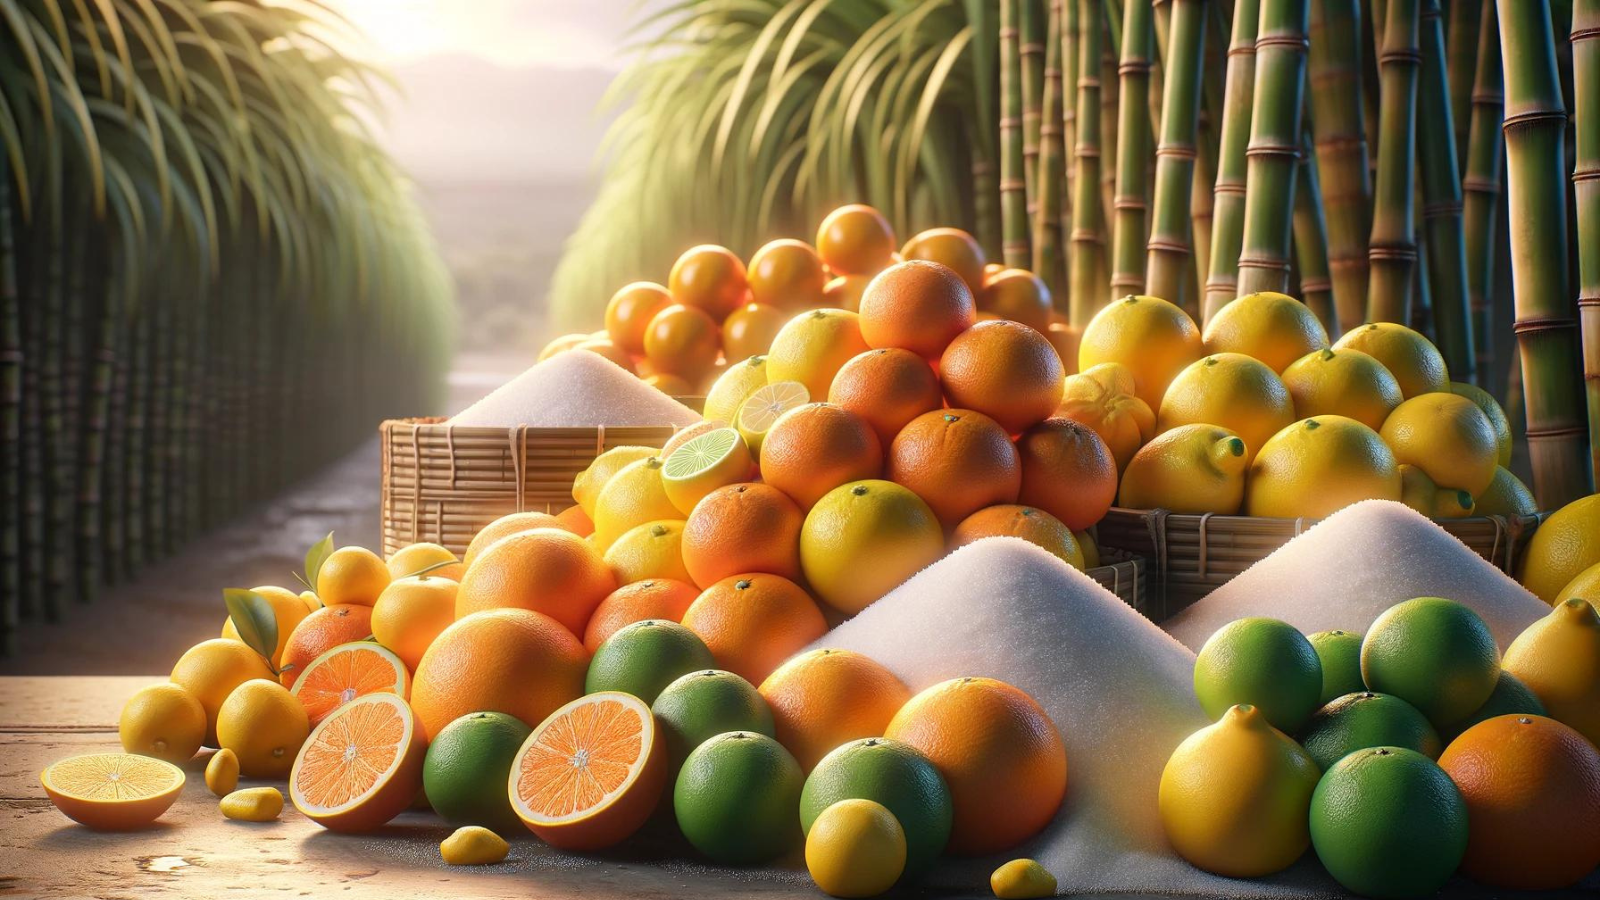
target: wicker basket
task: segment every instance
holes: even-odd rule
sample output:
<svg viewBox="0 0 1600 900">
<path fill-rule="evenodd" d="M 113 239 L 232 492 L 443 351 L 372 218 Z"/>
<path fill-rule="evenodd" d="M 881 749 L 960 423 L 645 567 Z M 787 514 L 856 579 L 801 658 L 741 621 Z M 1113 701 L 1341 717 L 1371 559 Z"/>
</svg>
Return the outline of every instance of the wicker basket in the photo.
<svg viewBox="0 0 1600 900">
<path fill-rule="evenodd" d="M 1128 605 L 1146 617 L 1158 623 L 1165 617 L 1152 601 L 1149 576 L 1147 558 L 1117 548 L 1101 547 L 1100 552 L 1102 565 L 1087 569 L 1085 573 Z"/>
<path fill-rule="evenodd" d="M 1112 547 L 1148 557 L 1156 565 L 1156 602 L 1163 618 L 1173 615 L 1221 586 L 1304 531 L 1317 520 L 1210 515 L 1180 515 L 1161 510 L 1113 508 L 1096 528 L 1102 547 Z M 1511 574 L 1516 563 L 1543 516 L 1504 517 L 1499 516 L 1436 520 L 1439 525 L 1489 562 Z"/>
<path fill-rule="evenodd" d="M 382 465 L 381 528 L 385 556 L 415 542 L 436 542 L 457 553 L 463 553 L 473 536 L 485 525 L 509 513 L 528 510 L 554 512 L 572 505 L 572 481 L 602 452 L 623 445 L 662 446 L 676 430 L 671 426 L 588 427 L 550 428 L 522 426 L 507 428 L 452 426 L 439 419 L 386 420 L 380 428 Z"/>
</svg>

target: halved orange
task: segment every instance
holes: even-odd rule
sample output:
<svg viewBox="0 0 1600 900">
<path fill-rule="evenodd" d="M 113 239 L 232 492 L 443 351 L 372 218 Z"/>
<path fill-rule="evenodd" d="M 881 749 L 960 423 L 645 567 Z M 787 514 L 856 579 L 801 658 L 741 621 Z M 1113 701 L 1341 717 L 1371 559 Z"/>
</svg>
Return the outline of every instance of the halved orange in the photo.
<svg viewBox="0 0 1600 900">
<path fill-rule="evenodd" d="M 420 788 L 425 746 L 416 719 L 405 700 L 392 692 L 380 692 L 358 697 L 336 708 L 312 731 L 299 752 L 289 777 L 289 792 L 295 807 L 309 818 L 332 831 L 365 832 L 381 826 L 410 806 Z"/>
<path fill-rule="evenodd" d="M 338 645 L 317 656 L 296 679 L 291 690 L 305 708 L 312 726 L 317 725 L 337 708 L 359 697 L 378 692 L 392 693 L 404 698 L 409 697 L 410 675 L 405 665 L 395 653 L 371 641 L 358 641 Z"/>
<path fill-rule="evenodd" d="M 71 757 L 50 765 L 40 775 L 41 783 L 50 800 L 64 815 L 88 827 L 103 830 L 126 830 L 148 825 L 165 812 L 180 794 L 185 782 L 184 772 L 171 763 L 139 755 L 119 753 L 106 753 Z"/>
<path fill-rule="evenodd" d="M 667 774 L 664 742 L 659 737 L 650 707 L 631 694 L 606 690 L 582 697 L 556 710 L 530 734 L 514 759 L 507 786 L 513 808 L 527 827 L 548 844 L 565 850 L 590 851 L 612 846 L 630 836 L 649 818 L 662 794 Z"/>
</svg>

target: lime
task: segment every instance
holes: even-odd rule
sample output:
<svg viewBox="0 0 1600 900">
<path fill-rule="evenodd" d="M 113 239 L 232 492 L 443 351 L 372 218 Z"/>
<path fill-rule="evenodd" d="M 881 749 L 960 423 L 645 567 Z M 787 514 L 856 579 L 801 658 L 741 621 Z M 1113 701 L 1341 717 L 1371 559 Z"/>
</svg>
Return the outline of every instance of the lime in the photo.
<svg viewBox="0 0 1600 900">
<path fill-rule="evenodd" d="M 424 792 L 435 811 L 448 822 L 455 825 L 478 825 L 503 833 L 519 833 L 523 826 L 512 809 L 506 787 L 514 759 L 531 730 L 524 722 L 504 712 L 472 712 L 447 724 L 428 746 L 423 767 Z"/>
<path fill-rule="evenodd" d="M 1360 692 L 1366 689 L 1361 676 L 1360 659 L 1361 635 L 1340 630 L 1329 630 L 1310 635 L 1308 639 L 1318 656 L 1322 669 L 1322 689 L 1320 703 L 1325 705 L 1347 694 Z"/>
<path fill-rule="evenodd" d="M 831 805 L 818 817 L 806 836 L 805 857 L 808 871 L 819 888 L 831 896 L 846 898 L 874 897 L 890 889 L 904 872 L 907 849 L 904 831 L 895 816 L 881 804 L 865 799 L 846 799 Z"/>
<path fill-rule="evenodd" d="M 1435 596 L 1411 599 L 1387 609 L 1371 626 L 1362 644 L 1361 663 L 1363 681 L 1371 690 L 1401 697 L 1427 716 L 1436 729 L 1444 730 L 1460 722 L 1483 704 L 1494 690 L 1500 669 L 1498 651 L 1485 622 L 1467 606 Z"/>
<path fill-rule="evenodd" d="M 1500 716 L 1513 714 L 1547 716 L 1547 711 L 1540 699 L 1524 683 L 1509 672 L 1502 670 L 1495 687 L 1488 700 L 1465 719 L 1453 726 L 1443 737 L 1446 745 L 1457 736 L 1478 723 Z"/>
<path fill-rule="evenodd" d="M 618 691 L 633 695 L 648 704 L 653 703 L 664 688 L 684 674 L 716 665 L 711 652 L 696 634 L 678 623 L 661 619 L 646 619 L 622 627 L 597 648 L 589 665 L 585 682 L 585 692 Z"/>
<path fill-rule="evenodd" d="M 1324 773 L 1348 754 L 1358 750 L 1382 746 L 1399 746 L 1418 752 L 1435 760 L 1444 749 L 1439 736 L 1425 717 L 1408 703 L 1395 696 L 1370 692 L 1348 694 L 1323 707 L 1314 715 L 1301 736 L 1302 744 Z"/>
<path fill-rule="evenodd" d="M 784 413 L 810 402 L 810 395 L 805 385 L 797 381 L 778 381 L 759 387 L 749 394 L 738 410 L 735 425 L 752 453 L 758 457 L 766 433 Z"/>
<path fill-rule="evenodd" d="M 753 466 L 752 456 L 743 438 L 732 428 L 718 428 L 692 438 L 674 449 L 663 463 L 662 480 L 667 497 L 681 513 L 688 515 L 705 495 L 720 487 L 748 480 Z"/>
<path fill-rule="evenodd" d="M 1194 668 L 1194 689 L 1203 708 L 1213 720 L 1238 703 L 1256 707 L 1272 726 L 1291 734 L 1299 730 L 1319 706 L 1323 676 L 1318 654 L 1303 634 L 1285 622 L 1269 618 L 1255 617 L 1238 619 L 1215 632 L 1202 647 Z"/>
<path fill-rule="evenodd" d="M 692 750 L 714 736 L 731 731 L 751 732 L 775 737 L 775 724 L 770 709 L 755 687 L 738 675 L 723 670 L 705 669 L 678 677 L 659 693 L 652 707 L 659 729 L 666 741 L 670 770 L 675 773 Z"/>
<path fill-rule="evenodd" d="M 1378 899 L 1432 896 L 1456 870 L 1466 851 L 1468 836 L 1467 807 L 1451 778 L 1426 756 L 1406 748 L 1380 747 L 1355 752 L 1334 765 L 1321 779 L 1313 795 L 1310 814 L 1310 832 L 1315 851 L 1327 870 L 1340 884 L 1354 893 Z"/>
<path fill-rule="evenodd" d="M 927 870 L 946 846 L 953 822 L 953 804 L 947 785 L 933 764 L 917 750 L 898 741 L 881 738 L 864 738 L 841 745 L 822 758 L 805 781 L 800 802 L 801 827 L 808 833 L 823 810 L 844 799 L 866 799 L 882 804 L 894 815 L 904 830 L 907 848 L 905 870 L 912 875 Z"/>
<path fill-rule="evenodd" d="M 734 865 L 760 864 L 778 857 L 797 844 L 801 836 L 797 814 L 803 776 L 797 760 L 773 738 L 744 730 L 715 735 L 691 752 L 678 775 L 673 792 L 673 805 L 680 830 L 695 848 L 718 863 Z"/>
</svg>

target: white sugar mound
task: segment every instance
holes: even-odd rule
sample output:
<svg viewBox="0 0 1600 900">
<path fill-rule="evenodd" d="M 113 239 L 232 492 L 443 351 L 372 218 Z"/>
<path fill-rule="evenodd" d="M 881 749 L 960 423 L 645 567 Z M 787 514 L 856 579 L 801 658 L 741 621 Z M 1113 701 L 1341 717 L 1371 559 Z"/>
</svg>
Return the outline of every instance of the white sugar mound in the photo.
<svg viewBox="0 0 1600 900">
<path fill-rule="evenodd" d="M 543 427 L 645 426 L 683 426 L 700 421 L 699 415 L 594 352 L 563 352 L 537 364 L 451 418 L 447 424 L 465 426 L 510 427 L 520 425 Z"/>
<path fill-rule="evenodd" d="M 1378 616 L 1393 605 L 1415 597 L 1432 596 L 1448 598 L 1466 604 L 1484 619 L 1502 650 L 1530 623 L 1549 612 L 1549 607 L 1435 523 L 1400 503 L 1371 499 L 1349 506 L 1315 525 L 1164 624 L 1167 632 L 1197 651 L 1216 630 L 1240 617 L 1265 616 L 1284 620 L 1307 634 L 1335 628 L 1363 634 Z"/>
</svg>

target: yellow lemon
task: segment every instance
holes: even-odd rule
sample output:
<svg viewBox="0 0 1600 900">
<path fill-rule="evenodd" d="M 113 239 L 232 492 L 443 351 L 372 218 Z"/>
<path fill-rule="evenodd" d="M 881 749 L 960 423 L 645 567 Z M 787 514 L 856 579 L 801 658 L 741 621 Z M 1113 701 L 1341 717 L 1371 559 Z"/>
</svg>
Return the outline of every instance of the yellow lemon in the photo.
<svg viewBox="0 0 1600 900">
<path fill-rule="evenodd" d="M 595 505 L 600 493 L 613 476 L 632 463 L 657 455 L 661 451 L 649 447 L 625 445 L 613 448 L 601 454 L 582 472 L 575 478 L 572 493 L 574 500 L 586 515 L 593 519 L 595 512 Z"/>
<path fill-rule="evenodd" d="M 795 381 L 802 383 L 811 397 L 826 398 L 835 375 L 842 366 L 855 356 L 870 349 L 860 331 L 858 314 L 841 309 L 818 309 L 797 314 L 779 331 L 767 356 L 768 382 Z"/>
<path fill-rule="evenodd" d="M 1328 347 L 1328 337 L 1325 329 L 1314 313 L 1300 301 L 1285 294 L 1267 291 L 1244 295 L 1226 304 L 1206 324 L 1202 337 L 1205 353 L 1212 354 L 1231 352 L 1251 356 L 1279 373 L 1306 355 Z"/>
<path fill-rule="evenodd" d="M 1205 357 L 1185 368 L 1171 383 L 1158 411 L 1157 433 L 1188 424 L 1209 424 L 1229 429 L 1245 441 L 1247 463 L 1271 437 L 1295 421 L 1295 412 L 1291 396 L 1279 377 L 1265 364 L 1239 353 L 1222 353 Z"/>
<path fill-rule="evenodd" d="M 755 390 L 738 409 L 734 423 L 750 451 L 758 461 L 760 452 L 766 433 L 781 416 L 791 410 L 807 404 L 810 396 L 806 386 L 796 381 L 776 381 Z"/>
<path fill-rule="evenodd" d="M 1118 505 L 1143 509 L 1163 508 L 1179 514 L 1236 514 L 1243 502 L 1247 466 L 1245 442 L 1232 432 L 1214 425 L 1194 424 L 1178 427 L 1163 433 L 1139 450 L 1122 475 Z"/>
<path fill-rule="evenodd" d="M 240 773 L 237 755 L 231 749 L 220 749 L 211 756 L 204 771 L 204 780 L 207 787 L 215 796 L 222 797 L 233 792 L 236 788 Z"/>
<path fill-rule="evenodd" d="M 498 863 L 505 859 L 509 851 L 509 844 L 494 832 L 481 826 L 464 826 L 456 830 L 440 844 L 440 851 L 444 862 L 450 865 L 480 865 Z"/>
<path fill-rule="evenodd" d="M 1152 409 L 1159 409 L 1168 386 L 1180 371 L 1203 355 L 1202 334 L 1192 319 L 1180 308 L 1164 299 L 1141 295 L 1131 295 L 1104 306 L 1085 328 L 1079 343 L 1078 366 L 1080 373 L 1104 362 L 1117 362 L 1126 366 L 1135 378 L 1135 394 Z"/>
<path fill-rule="evenodd" d="M 661 476 L 667 497 L 682 515 L 687 516 L 703 496 L 720 487 L 749 480 L 755 464 L 747 444 L 734 428 L 718 428 L 690 439 L 679 446 L 664 460 Z"/>
<path fill-rule="evenodd" d="M 945 553 L 945 541 L 941 526 L 928 504 L 907 488 L 889 481 L 866 480 L 845 484 L 827 493 L 807 514 L 801 530 L 800 551 L 802 572 L 818 598 L 845 614 L 856 614 Z"/>
<path fill-rule="evenodd" d="M 313 590 L 306 590 L 301 592 L 299 596 L 302 603 L 306 609 L 308 615 L 324 607 L 325 606 Z"/>
<path fill-rule="evenodd" d="M 221 748 L 232 750 L 239 760 L 241 775 L 256 778 L 282 778 L 287 776 L 298 752 L 310 731 L 309 717 L 296 697 L 278 681 L 269 679 L 253 679 L 242 684 L 231 693 L 220 709 L 217 722 L 217 733 Z"/>
<path fill-rule="evenodd" d="M 280 664 L 281 654 L 295 626 L 311 612 L 302 597 L 280 587 L 260 586 L 251 590 L 264 598 L 272 607 L 277 625 L 276 646 L 270 661 L 275 668 Z M 220 637 L 236 640 L 242 640 L 230 615 L 225 622 Z"/>
<path fill-rule="evenodd" d="M 1358 327 L 1348 332 L 1333 345 L 1335 350 L 1356 349 L 1375 357 L 1395 377 L 1404 397 L 1409 398 L 1425 393 L 1447 390 L 1450 382 L 1448 370 L 1442 355 L 1426 337 L 1403 325 L 1385 322 L 1376 322 Z"/>
<path fill-rule="evenodd" d="M 1513 435 L 1509 421 L 1503 409 L 1493 396 L 1482 388 L 1469 383 L 1450 382 L 1447 388 L 1450 392 L 1471 400 L 1487 417 L 1495 434 L 1499 451 L 1498 465 L 1503 466 L 1510 466 L 1513 449 Z"/>
<path fill-rule="evenodd" d="M 1489 488 L 1475 498 L 1476 514 L 1482 516 L 1531 516 L 1538 512 L 1537 503 L 1530 489 L 1507 469 L 1497 466 Z"/>
<path fill-rule="evenodd" d="M 428 575 L 451 579 L 459 583 L 466 569 L 455 553 L 437 543 L 423 542 L 412 544 L 402 548 L 389 557 L 386 564 L 391 576 L 391 582 L 412 576 L 425 569 L 429 570 Z"/>
<path fill-rule="evenodd" d="M 119 721 L 119 736 L 124 750 L 178 764 L 190 760 L 206 738 L 207 720 L 205 709 L 194 695 L 180 685 L 165 683 L 146 687 L 135 693 L 122 708 Z"/>
<path fill-rule="evenodd" d="M 1402 463 L 1399 467 L 1401 478 L 1401 501 L 1418 512 L 1433 518 L 1461 518 L 1475 515 L 1473 497 L 1469 492 L 1459 489 L 1440 487 L 1420 467 Z"/>
<path fill-rule="evenodd" d="M 1374 430 L 1352 419 L 1339 416 L 1320 416 L 1299 421 L 1275 435 L 1258 452 L 1247 477 L 1245 507 L 1246 515 L 1287 518 L 1321 518 L 1363 499 L 1400 500 L 1401 480 L 1395 455 Z"/>
<path fill-rule="evenodd" d="M 1064 382 L 1063 399 L 1056 413 L 1090 427 L 1106 443 L 1120 471 L 1126 467 L 1138 449 L 1155 436 L 1156 417 L 1150 406 L 1136 395 L 1133 374 L 1121 363 L 1102 363 L 1078 374 L 1068 376 Z"/>
<path fill-rule="evenodd" d="M 684 522 L 680 520 L 659 520 L 637 526 L 624 533 L 603 554 L 604 561 L 609 566 L 619 586 L 651 579 L 668 579 L 692 584 L 693 580 L 687 571 L 682 557 L 681 546 Z"/>
<path fill-rule="evenodd" d="M 1282 379 L 1291 396 L 1298 417 L 1303 418 L 1324 415 L 1342 415 L 1356 420 L 1375 430 L 1380 429 L 1385 419 L 1404 399 L 1395 377 L 1376 358 L 1357 350 L 1323 349 L 1308 354 L 1290 365 L 1282 374 Z"/>
<path fill-rule="evenodd" d="M 875 801 L 864 799 L 845 799 L 830 805 L 819 814 L 807 833 L 804 852 L 808 871 L 819 888 L 831 896 L 845 898 L 873 897 L 888 891 L 903 874 L 906 855 L 906 838 L 901 824 L 887 808 Z"/>
<path fill-rule="evenodd" d="M 251 679 L 268 679 L 274 677 L 267 661 L 241 641 L 223 638 L 203 641 L 186 651 L 175 664 L 170 676 L 172 682 L 184 688 L 199 701 L 207 715 L 207 733 L 204 745 L 216 747 L 216 725 L 219 708 L 236 687 Z"/>
<path fill-rule="evenodd" d="M 1238 704 L 1224 713 L 1220 721 L 1191 735 L 1177 747 L 1163 770 L 1158 796 L 1159 813 L 1170 844 L 1181 856 L 1199 868 L 1227 877 L 1248 878 L 1264 876 L 1284 869 L 1301 856 L 1310 844 L 1308 817 L 1312 795 L 1321 775 L 1315 762 L 1300 745 L 1270 725 L 1256 707 Z"/>
<path fill-rule="evenodd" d="M 316 593 L 326 605 L 356 604 L 370 607 L 392 579 L 388 568 L 384 561 L 370 550 L 355 545 L 336 549 L 324 562 L 316 577 Z"/>
<path fill-rule="evenodd" d="M 282 793 L 275 787 L 257 787 L 232 791 L 222 798 L 219 803 L 220 810 L 224 817 L 232 820 L 258 822 L 276 821 L 282 811 L 285 802 Z"/>
<path fill-rule="evenodd" d="M 1596 563 L 1578 574 L 1574 579 L 1565 586 L 1557 597 L 1555 605 L 1559 605 L 1572 598 L 1582 598 L 1600 611 L 1600 563 Z"/>
<path fill-rule="evenodd" d="M 684 514 L 680 512 L 667 496 L 661 474 L 663 463 L 659 457 L 653 456 L 627 464 L 609 480 L 596 499 L 593 519 L 595 543 L 602 552 L 626 532 L 639 525 L 663 519 L 684 519 Z"/>
<path fill-rule="evenodd" d="M 990 885 L 992 893 L 1001 900 L 1030 900 L 1054 896 L 1057 891 L 1057 879 L 1037 861 L 1030 859 L 1016 859 L 1001 865 L 990 875 Z"/>
<path fill-rule="evenodd" d="M 1571 502 L 1554 513 L 1537 529 L 1524 554 L 1519 579 L 1525 588 L 1548 603 L 1553 603 L 1563 587 L 1582 571 L 1600 561 L 1600 494 L 1594 494 Z"/>
<path fill-rule="evenodd" d="M 1508 647 L 1502 661 L 1502 669 L 1514 676 L 1536 695 L 1552 717 L 1579 731 L 1591 742 L 1600 747 L 1600 611 L 1582 599 L 1573 597 L 1554 607 L 1548 615 L 1528 627 Z"/>
<path fill-rule="evenodd" d="M 765 355 L 756 355 L 731 364 L 716 380 L 706 394 L 702 416 L 704 420 L 733 425 L 740 407 L 753 392 L 768 383 L 766 360 Z"/>
<path fill-rule="evenodd" d="M 1385 421 L 1379 433 L 1393 451 L 1398 462 L 1419 467 L 1441 487 L 1464 490 L 1475 497 L 1488 489 L 1493 479 L 1498 457 L 1496 437 L 1486 416 L 1473 402 L 1464 397 L 1446 392 L 1430 392 L 1411 397 L 1394 410 Z"/>
<path fill-rule="evenodd" d="M 1099 549 L 1092 535 L 1087 530 L 1073 532 L 1074 537 L 1083 556 L 1085 570 L 1099 567 L 1101 563 Z"/>
</svg>

